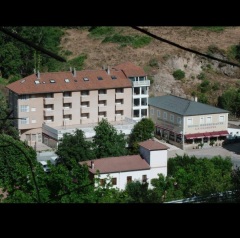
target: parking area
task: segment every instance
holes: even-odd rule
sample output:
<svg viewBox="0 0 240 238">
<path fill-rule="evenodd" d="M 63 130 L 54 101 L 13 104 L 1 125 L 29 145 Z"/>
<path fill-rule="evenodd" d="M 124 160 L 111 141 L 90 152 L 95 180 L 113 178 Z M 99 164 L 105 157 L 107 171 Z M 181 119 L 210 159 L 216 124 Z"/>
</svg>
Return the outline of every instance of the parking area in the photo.
<svg viewBox="0 0 240 238">
<path fill-rule="evenodd" d="M 163 144 L 164 144 L 169 147 L 168 152 L 168 158 L 172 158 L 178 155 L 183 156 L 181 155 L 187 154 L 190 156 L 195 156 L 198 158 L 206 157 L 209 158 L 220 155 L 220 156 L 224 158 L 226 157 L 230 157 L 232 162 L 233 162 L 234 166 L 240 166 L 240 142 L 236 143 L 229 144 L 222 146 L 215 146 L 206 148 L 198 149 L 189 149 L 184 151 L 181 149 L 173 145 L 167 143 L 161 140 L 158 141 Z"/>
</svg>

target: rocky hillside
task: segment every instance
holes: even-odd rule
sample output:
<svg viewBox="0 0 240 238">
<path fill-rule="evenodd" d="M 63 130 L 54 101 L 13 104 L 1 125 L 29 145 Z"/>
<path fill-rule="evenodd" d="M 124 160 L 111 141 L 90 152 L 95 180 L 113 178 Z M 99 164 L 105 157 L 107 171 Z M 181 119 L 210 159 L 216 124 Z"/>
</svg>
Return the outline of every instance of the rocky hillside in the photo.
<svg viewBox="0 0 240 238">
<path fill-rule="evenodd" d="M 68 60 L 85 53 L 87 57 L 84 63 L 84 69 L 96 69 L 100 68 L 104 65 L 108 65 L 112 66 L 127 61 L 131 61 L 142 67 L 150 77 L 152 83 L 150 89 L 150 96 L 156 96 L 171 93 L 179 96 L 191 98 L 193 94 L 198 94 L 202 93 L 200 84 L 205 80 L 209 81 L 213 90 L 208 90 L 206 93 L 209 103 L 216 104 L 219 95 L 230 86 L 238 87 L 240 84 L 240 77 L 239 68 L 204 58 L 177 48 L 169 44 L 152 39 L 150 43 L 140 47 L 135 47 L 130 44 L 122 43 L 115 43 L 109 42 L 103 43 L 104 40 L 110 33 L 94 35 L 89 27 L 65 29 L 65 34 L 61 42 L 61 49 L 68 52 Z M 240 34 L 240 27 L 196 28 L 198 27 L 145 27 L 150 32 L 183 46 L 224 59 L 235 60 L 232 56 L 232 48 L 239 44 Z M 143 36 L 144 34 L 129 27 L 111 27 L 111 34 L 117 34 L 123 36 Z M 173 76 L 173 72 L 179 69 L 185 73 L 185 77 L 180 80 L 176 80 Z"/>
</svg>

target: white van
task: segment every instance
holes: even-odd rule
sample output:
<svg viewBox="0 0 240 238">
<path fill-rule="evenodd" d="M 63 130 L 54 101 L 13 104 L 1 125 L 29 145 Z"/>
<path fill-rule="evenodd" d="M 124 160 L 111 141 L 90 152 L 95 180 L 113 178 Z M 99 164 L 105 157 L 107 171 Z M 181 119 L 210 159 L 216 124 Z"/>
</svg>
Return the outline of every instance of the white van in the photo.
<svg viewBox="0 0 240 238">
<path fill-rule="evenodd" d="M 58 161 L 58 156 L 53 156 L 51 157 L 50 158 L 50 162 L 54 165 L 56 165 Z"/>
<path fill-rule="evenodd" d="M 42 166 L 44 170 L 44 172 L 48 172 L 46 173 L 50 172 L 50 168 L 48 166 L 46 161 L 39 161 L 39 162 Z"/>
</svg>

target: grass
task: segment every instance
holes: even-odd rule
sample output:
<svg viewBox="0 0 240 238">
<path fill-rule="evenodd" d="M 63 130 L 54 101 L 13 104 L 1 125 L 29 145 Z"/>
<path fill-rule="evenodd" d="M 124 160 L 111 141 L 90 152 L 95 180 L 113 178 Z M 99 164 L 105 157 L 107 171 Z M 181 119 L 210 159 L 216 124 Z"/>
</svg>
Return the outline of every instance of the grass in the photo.
<svg viewBox="0 0 240 238">
<path fill-rule="evenodd" d="M 205 30 L 213 32 L 223 32 L 225 29 L 225 27 L 221 26 L 195 26 L 191 28 L 194 30 Z"/>
<path fill-rule="evenodd" d="M 98 27 L 92 27 L 89 29 L 90 35 L 91 36 L 97 38 L 99 38 L 107 36 L 113 34 L 115 31 L 114 27 L 102 26 Z"/>
</svg>

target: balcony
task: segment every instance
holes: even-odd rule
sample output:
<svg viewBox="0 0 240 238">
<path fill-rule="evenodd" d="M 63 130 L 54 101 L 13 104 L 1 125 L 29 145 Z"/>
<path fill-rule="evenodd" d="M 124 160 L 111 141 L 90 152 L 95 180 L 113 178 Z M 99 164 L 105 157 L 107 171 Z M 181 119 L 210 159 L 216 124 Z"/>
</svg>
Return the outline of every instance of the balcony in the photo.
<svg viewBox="0 0 240 238">
<path fill-rule="evenodd" d="M 91 101 L 90 100 L 90 96 L 88 95 L 82 95 L 81 98 L 81 102 Z"/>
<path fill-rule="evenodd" d="M 120 110 L 124 110 L 125 107 L 124 104 L 117 104 L 115 105 L 115 109 L 116 111 Z"/>
<path fill-rule="evenodd" d="M 73 109 L 71 108 L 64 108 L 63 111 L 63 115 L 73 114 Z"/>
<path fill-rule="evenodd" d="M 91 109 L 89 108 L 91 107 L 83 106 L 82 106 L 80 110 L 81 113 L 89 113 Z"/>
<path fill-rule="evenodd" d="M 146 80 L 144 81 L 138 81 L 132 82 L 133 87 L 146 86 L 150 86 L 150 80 Z"/>
<path fill-rule="evenodd" d="M 44 116 L 54 116 L 54 110 L 48 109 L 44 109 Z"/>
<path fill-rule="evenodd" d="M 54 102 L 54 98 L 44 98 L 44 104 L 53 104 Z"/>
<path fill-rule="evenodd" d="M 107 107 L 105 106 L 107 105 L 99 105 L 98 108 L 98 112 L 105 112 Z"/>
<path fill-rule="evenodd" d="M 71 97 L 63 97 L 63 103 L 72 103 L 73 102 L 73 98 Z"/>
<path fill-rule="evenodd" d="M 116 95 L 115 99 L 124 99 L 125 94 L 123 93 L 116 93 Z"/>
<path fill-rule="evenodd" d="M 108 97 L 107 94 L 99 94 L 98 96 L 98 100 L 107 100 Z"/>
</svg>

